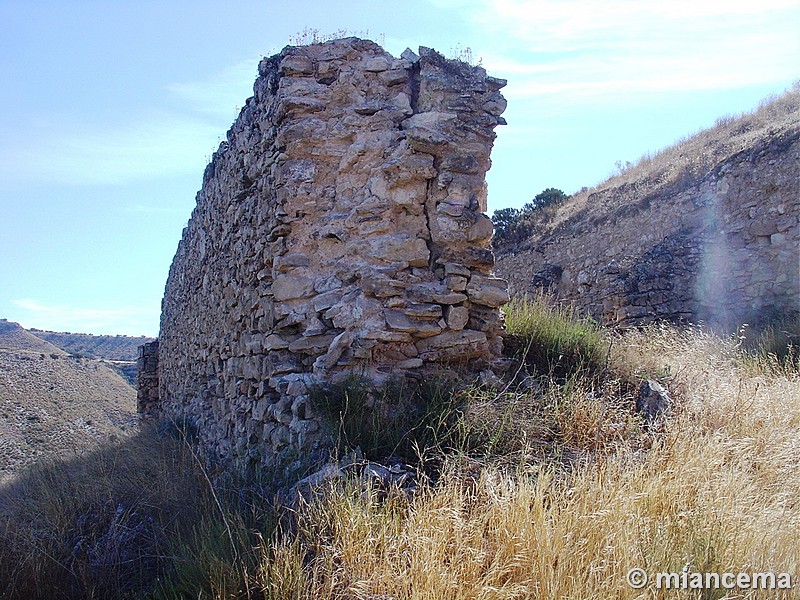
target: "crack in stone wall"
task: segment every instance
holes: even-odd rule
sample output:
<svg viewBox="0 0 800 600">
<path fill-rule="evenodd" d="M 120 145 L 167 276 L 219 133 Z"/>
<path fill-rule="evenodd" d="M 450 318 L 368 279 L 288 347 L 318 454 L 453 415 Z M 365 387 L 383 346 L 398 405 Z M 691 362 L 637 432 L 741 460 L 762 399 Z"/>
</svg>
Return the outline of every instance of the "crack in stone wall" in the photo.
<svg viewBox="0 0 800 600">
<path fill-rule="evenodd" d="M 298 452 L 312 452 L 325 441 L 307 390 L 315 384 L 336 381 L 355 372 L 377 383 L 393 377 L 423 378 L 455 367 L 476 373 L 501 359 L 503 321 L 499 307 L 509 299 L 506 283 L 493 275 L 492 224 L 486 214 L 486 172 L 497 125 L 506 104 L 499 91 L 505 82 L 463 62 L 446 59 L 428 47 L 394 58 L 373 42 L 352 38 L 301 47 L 290 47 L 261 62 L 253 93 L 205 172 L 197 203 L 174 258 L 165 290 L 158 350 L 158 399 L 146 405 L 151 415 L 192 424 L 210 458 L 226 463 L 274 465 Z"/>
</svg>

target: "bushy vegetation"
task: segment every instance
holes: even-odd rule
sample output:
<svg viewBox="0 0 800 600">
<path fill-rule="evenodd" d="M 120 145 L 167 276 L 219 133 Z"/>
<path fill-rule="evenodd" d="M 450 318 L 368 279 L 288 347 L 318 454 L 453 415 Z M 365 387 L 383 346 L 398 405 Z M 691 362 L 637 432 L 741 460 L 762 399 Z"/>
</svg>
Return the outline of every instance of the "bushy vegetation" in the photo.
<svg viewBox="0 0 800 600">
<path fill-rule="evenodd" d="M 536 295 L 513 300 L 506 308 L 506 351 L 513 353 L 523 352 L 523 358 L 527 365 L 538 373 L 548 375 L 564 375 L 583 370 L 596 371 L 604 366 L 611 340 L 599 324 L 590 317 L 580 315 L 571 305 L 555 305 L 547 295 Z"/>
<path fill-rule="evenodd" d="M 289 44 L 295 46 L 303 46 L 322 43 L 338 39 L 349 37 L 358 37 L 366 39 L 370 39 L 382 46 L 385 44 L 385 33 L 380 33 L 374 36 L 370 34 L 369 30 L 350 30 L 342 28 L 326 33 L 317 28 L 313 28 L 306 26 L 302 30 L 297 32 L 293 35 L 289 36 Z"/>
<path fill-rule="evenodd" d="M 765 325 L 755 329 L 743 328 L 740 338 L 743 346 L 751 355 L 751 361 L 758 366 L 768 365 L 776 371 L 790 373 L 800 371 L 800 314 L 796 313 L 792 315 L 779 317 L 770 321 Z"/>
<path fill-rule="evenodd" d="M 0 487 L 0 596 L 11 598 L 624 598 L 660 597 L 653 588 L 631 590 L 624 576 L 633 567 L 656 571 L 799 572 L 800 550 L 796 538 L 799 513 L 800 373 L 784 361 L 778 369 L 771 355 L 747 351 L 741 337 L 720 338 L 697 328 L 678 329 L 660 324 L 616 335 L 540 297 L 511 304 L 506 315 L 517 363 L 502 384 L 464 383 L 446 394 L 405 387 L 368 392 L 359 382 L 319 392 L 317 408 L 325 401 L 343 452 L 362 443 L 374 457 L 416 447 L 416 469 L 436 477 L 421 477 L 416 493 L 383 493 L 354 475 L 319 487 L 315 495 L 283 509 L 258 487 L 207 474 L 185 439 L 162 438 L 148 431 L 94 454 L 33 468 Z M 657 377 L 674 395 L 673 413 L 657 422 L 648 422 L 634 410 L 635 384 L 644 377 Z M 413 409 L 409 418 L 385 411 L 377 422 L 362 416 L 378 402 L 401 402 L 405 396 Z M 775 598 L 774 590 L 735 590 L 726 597 Z M 416 401 L 439 398 L 430 411 Z M 717 598 L 725 595 L 711 590 L 696 597 Z"/>
<path fill-rule="evenodd" d="M 402 382 L 390 382 L 376 389 L 361 378 L 354 376 L 341 383 L 312 389 L 311 402 L 327 425 L 331 436 L 337 443 L 336 453 L 340 455 L 358 448 L 365 457 L 378 460 L 391 455 L 409 461 L 417 459 L 420 453 L 436 446 L 438 440 L 457 417 L 462 400 L 459 394 L 443 382 L 416 383 Z"/>
<path fill-rule="evenodd" d="M 525 204 L 521 209 L 505 208 L 494 211 L 492 218 L 495 228 L 494 239 L 497 246 L 516 244 L 526 239 L 532 234 L 537 223 L 551 219 L 556 208 L 570 197 L 562 191 L 555 188 L 547 188 L 535 196 L 533 200 Z"/>
</svg>

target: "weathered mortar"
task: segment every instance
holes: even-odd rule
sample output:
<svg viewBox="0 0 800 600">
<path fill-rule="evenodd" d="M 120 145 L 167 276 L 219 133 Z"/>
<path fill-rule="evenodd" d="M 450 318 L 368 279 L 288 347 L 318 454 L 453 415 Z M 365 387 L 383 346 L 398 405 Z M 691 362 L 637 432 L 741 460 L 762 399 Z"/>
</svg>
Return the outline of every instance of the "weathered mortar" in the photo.
<svg viewBox="0 0 800 600">
<path fill-rule="evenodd" d="M 752 148 L 724 160 L 704 176 L 679 187 L 649 195 L 639 195 L 635 187 L 628 185 L 599 192 L 588 199 L 593 206 L 602 206 L 606 200 L 619 207 L 600 218 L 578 220 L 537 241 L 534 250 L 500 258 L 497 271 L 508 278 L 516 294 L 544 288 L 609 325 L 634 325 L 659 320 L 704 322 L 729 331 L 743 323 L 754 324 L 772 318 L 800 312 L 800 133 L 796 129 L 780 133 Z M 626 195 L 630 200 L 621 204 L 616 198 Z"/>
<path fill-rule="evenodd" d="M 205 172 L 202 189 L 173 261 L 163 298 L 159 354 L 160 392 L 158 416 L 192 423 L 209 455 L 224 462 L 272 465 L 298 451 L 309 451 L 321 441 L 320 424 L 308 399 L 308 387 L 356 373 L 377 382 L 392 376 L 424 377 L 449 364 L 476 371 L 492 363 L 502 353 L 502 315 L 498 307 L 508 300 L 505 281 L 493 277 L 492 224 L 486 214 L 485 172 L 490 168 L 489 155 L 506 102 L 498 91 L 506 82 L 487 76 L 483 69 L 448 59 L 425 47 L 396 59 L 372 42 L 352 38 L 302 47 L 290 47 L 261 62 L 253 93 Z"/>
</svg>

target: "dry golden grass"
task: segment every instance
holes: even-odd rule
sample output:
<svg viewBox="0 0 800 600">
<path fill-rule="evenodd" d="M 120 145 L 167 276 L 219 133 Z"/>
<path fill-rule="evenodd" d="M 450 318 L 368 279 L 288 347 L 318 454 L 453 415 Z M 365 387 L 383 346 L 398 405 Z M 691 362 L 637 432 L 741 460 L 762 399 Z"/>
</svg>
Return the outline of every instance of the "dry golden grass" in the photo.
<svg viewBox="0 0 800 600">
<path fill-rule="evenodd" d="M 86 457 L 26 471 L 0 490 L 0 593 L 10 598 L 104 598 L 125 593 L 132 598 L 406 599 L 597 598 L 799 598 L 800 589 L 774 591 L 749 589 L 684 591 L 630 588 L 625 575 L 633 566 L 656 572 L 766 572 L 800 574 L 800 373 L 763 358 L 745 358 L 738 338 L 721 339 L 700 330 L 655 326 L 618 335 L 600 331 L 606 359 L 594 370 L 578 359 L 574 373 L 559 377 L 536 373 L 520 388 L 470 390 L 453 429 L 443 433 L 427 457 L 437 464 L 433 479 L 414 494 L 374 489 L 352 478 L 319 489 L 317 498 L 275 514 L 255 487 L 220 486 L 216 491 L 187 445 L 163 440 L 145 433 Z M 656 376 L 674 394 L 674 410 L 668 417 L 649 423 L 634 412 L 630 381 Z M 566 327 L 563 340 L 575 339 Z"/>
<path fill-rule="evenodd" d="M 355 488 L 341 489 L 304 508 L 299 515 L 299 534 L 293 544 L 268 553 L 270 573 L 287 573 L 293 598 L 633 598 L 666 597 L 752 598 L 798 597 L 798 591 L 709 590 L 702 596 L 662 596 L 651 586 L 642 591 L 629 588 L 625 578 L 629 568 L 640 567 L 650 572 L 679 572 L 688 564 L 691 572 L 751 572 L 800 573 L 800 399 L 800 381 L 796 375 L 745 372 L 734 344 L 697 331 L 681 332 L 656 327 L 618 339 L 612 360 L 633 369 L 669 371 L 669 385 L 678 398 L 676 413 L 651 436 L 652 448 L 593 454 L 596 459 L 566 471 L 552 466 L 514 471 L 486 468 L 476 477 L 454 468 L 435 487 L 407 502 L 401 495 L 383 503 Z M 591 422 L 603 409 L 585 399 L 583 409 Z M 280 581 L 273 576 L 269 583 L 274 592 Z M 589 425 L 582 432 L 591 439 Z"/>
</svg>

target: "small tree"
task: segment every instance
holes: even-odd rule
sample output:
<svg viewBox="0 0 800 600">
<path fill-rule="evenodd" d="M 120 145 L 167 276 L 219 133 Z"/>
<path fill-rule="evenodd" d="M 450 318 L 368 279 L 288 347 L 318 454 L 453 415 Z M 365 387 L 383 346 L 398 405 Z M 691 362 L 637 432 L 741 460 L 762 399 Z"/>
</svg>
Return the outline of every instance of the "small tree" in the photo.
<svg viewBox="0 0 800 600">
<path fill-rule="evenodd" d="M 535 196 L 533 200 L 525 204 L 521 209 L 507 208 L 496 210 L 492 216 L 495 229 L 494 238 L 497 245 L 517 243 L 523 240 L 531 234 L 533 227 L 535 214 L 542 209 L 560 204 L 570 196 L 556 188 L 547 188 Z"/>
<path fill-rule="evenodd" d="M 535 196 L 534 199 L 523 207 L 523 211 L 531 212 L 544 207 L 560 203 L 567 199 L 569 196 L 559 189 L 555 188 L 547 188 Z"/>
<path fill-rule="evenodd" d="M 504 240 L 508 239 L 513 229 L 518 222 L 521 214 L 520 209 L 510 208 L 505 208 L 494 211 L 492 218 L 495 231 L 494 235 L 496 240 Z"/>
</svg>

